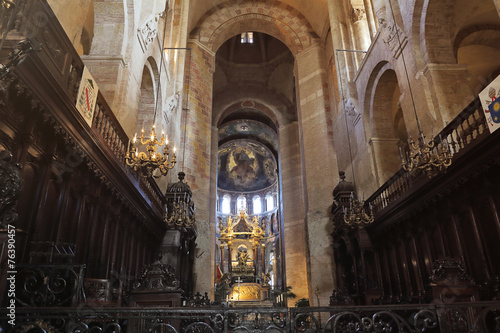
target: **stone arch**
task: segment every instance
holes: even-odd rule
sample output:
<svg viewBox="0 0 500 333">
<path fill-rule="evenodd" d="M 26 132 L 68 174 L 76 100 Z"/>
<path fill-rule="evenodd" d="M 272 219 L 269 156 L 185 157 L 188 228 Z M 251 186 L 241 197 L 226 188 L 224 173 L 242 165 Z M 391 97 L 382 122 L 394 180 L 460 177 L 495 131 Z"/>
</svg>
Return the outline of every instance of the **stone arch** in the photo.
<svg viewBox="0 0 500 333">
<path fill-rule="evenodd" d="M 139 105 L 137 115 L 136 133 L 140 133 L 143 128 L 147 134 L 153 123 L 155 112 L 156 109 L 156 117 L 158 120 L 161 108 L 161 90 L 157 88 L 160 83 L 158 69 L 155 60 L 151 57 L 149 57 L 144 65 L 141 80 L 140 88 Z"/>
<path fill-rule="evenodd" d="M 455 63 L 452 50 L 452 42 L 449 33 L 449 29 L 443 29 L 443 27 L 449 27 L 452 19 L 451 15 L 445 16 L 441 13 L 450 11 L 454 6 L 454 0 L 422 0 L 424 2 L 415 6 L 422 8 L 420 19 L 416 22 L 420 22 L 419 27 L 419 37 L 421 53 L 425 62 L 450 63 Z"/>
<path fill-rule="evenodd" d="M 457 62 L 456 52 L 457 48 L 464 36 L 473 31 L 496 29 L 500 24 L 500 20 L 493 0 L 475 0 L 471 1 L 459 0 L 416 0 L 413 12 L 413 29 L 412 33 L 417 59 L 422 59 L 426 62 L 453 64 Z M 453 13 L 449 15 L 442 15 L 442 13 Z M 460 11 L 454 10 L 460 7 Z"/>
<path fill-rule="evenodd" d="M 236 0 L 228 0 L 209 10 L 200 20 L 197 26 L 191 33 L 191 38 L 198 38 L 200 42 L 206 44 L 208 48 L 215 52 L 223 42 L 235 35 L 249 30 L 266 33 L 280 40 L 291 50 L 294 55 L 308 46 L 312 44 L 312 36 L 316 36 L 310 24 L 303 15 L 292 7 L 275 0 L 268 1 L 265 6 L 266 12 L 251 2 L 242 3 Z"/>
<path fill-rule="evenodd" d="M 273 110 L 264 104 L 254 101 L 246 99 L 248 100 L 242 100 L 235 103 L 229 106 L 222 112 L 216 116 L 214 116 L 214 122 L 218 128 L 220 126 L 223 120 L 232 113 L 242 109 L 243 108 L 250 108 L 261 112 L 267 116 L 274 124 L 279 129 L 279 124 L 275 109 Z"/>
<path fill-rule="evenodd" d="M 453 50 L 457 63 L 467 65 L 468 72 L 472 75 L 469 84 L 475 97 L 494 79 L 500 74 L 500 47 L 498 43 L 500 40 L 500 16 L 496 24 L 489 23 L 472 25 L 462 28 L 458 33 L 453 44 Z"/>
<path fill-rule="evenodd" d="M 223 96 L 217 96 L 217 105 L 214 105 L 213 124 L 217 127 L 220 123 L 229 113 L 245 107 L 250 107 L 261 111 L 269 117 L 277 128 L 281 125 L 286 124 L 285 114 L 292 112 L 290 109 L 291 107 L 281 95 L 272 93 L 263 88 L 256 89 L 247 89 L 245 94 L 236 94 L 236 92 L 230 90 L 225 92 Z"/>
<path fill-rule="evenodd" d="M 406 126 L 400 104 L 400 97 L 401 93 L 396 72 L 390 63 L 386 62 L 382 62 L 375 67 L 369 81 L 367 89 L 367 95 L 365 98 L 365 110 L 370 111 L 365 113 L 364 117 L 366 136 L 372 152 L 374 169 L 378 183 L 380 186 L 395 173 L 400 168 L 400 160 L 398 148 L 408 138 L 404 135 Z"/>
<path fill-rule="evenodd" d="M 480 52 L 477 46 L 469 47 L 469 61 L 464 61 L 464 58 L 456 51 L 462 46 L 467 45 L 467 41 L 476 39 L 472 35 L 481 36 L 479 40 L 488 35 L 492 26 L 500 25 L 500 20 L 493 0 L 417 0 L 413 13 L 413 30 L 412 34 L 417 70 L 421 70 L 425 77 L 424 84 L 434 93 L 428 96 L 433 105 L 429 105 L 430 115 L 434 116 L 433 110 L 438 110 L 435 117 L 431 121 L 436 120 L 438 127 L 444 126 L 454 118 L 465 106 L 469 104 L 486 81 L 492 81 L 488 77 L 495 68 L 494 63 L 500 63 L 496 55 L 491 56 L 480 59 L 472 54 Z M 481 47 L 490 51 L 494 49 L 491 45 L 487 46 L 483 44 Z M 492 38 L 493 44 L 498 44 L 496 38 Z M 478 81 L 483 81 L 481 85 Z"/>
</svg>

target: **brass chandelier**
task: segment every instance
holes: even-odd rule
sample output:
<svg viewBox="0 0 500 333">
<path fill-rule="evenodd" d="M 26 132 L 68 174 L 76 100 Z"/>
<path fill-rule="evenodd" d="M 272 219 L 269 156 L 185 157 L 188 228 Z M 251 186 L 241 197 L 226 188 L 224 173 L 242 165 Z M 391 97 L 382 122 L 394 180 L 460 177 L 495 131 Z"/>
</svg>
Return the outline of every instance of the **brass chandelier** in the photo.
<svg viewBox="0 0 500 333">
<path fill-rule="evenodd" d="M 165 136 L 163 130 L 159 141 L 156 136 L 155 125 L 153 125 L 150 137 L 145 139 L 144 134 L 144 128 L 141 132 L 140 143 L 146 146 L 146 152 L 139 152 L 138 148 L 134 147 L 127 149 L 126 160 L 127 165 L 131 166 L 134 171 L 140 171 L 145 177 L 149 177 L 153 176 L 157 178 L 161 176 L 166 176 L 169 170 L 173 168 L 176 162 L 176 155 L 175 157 L 176 148 L 174 147 L 171 162 L 168 161 L 169 155 L 169 149 L 168 140 Z M 156 152 L 158 148 L 164 145 L 165 143 L 163 154 Z M 135 145 L 137 141 L 137 133 L 133 139 L 133 144 Z"/>
<path fill-rule="evenodd" d="M 361 202 L 355 197 L 353 192 L 351 192 L 351 196 L 349 202 L 349 209 L 346 207 L 344 207 L 344 214 L 343 218 L 346 225 L 353 227 L 358 227 L 362 228 L 371 224 L 374 220 L 374 216 L 371 204 L 369 204 L 370 212 L 369 214 L 365 212 L 364 205 L 364 201 Z"/>
<path fill-rule="evenodd" d="M 422 172 L 430 178 L 431 178 L 444 171 L 450 166 L 452 162 L 451 155 L 448 143 L 446 139 L 443 141 L 440 135 L 438 143 L 435 138 L 427 143 L 419 125 L 419 137 L 415 140 L 413 140 L 410 134 L 408 141 L 408 145 L 410 150 L 409 155 L 404 156 L 400 148 L 400 153 L 402 168 L 407 172 L 415 174 Z M 441 145 L 438 146 L 439 142 Z"/>
</svg>

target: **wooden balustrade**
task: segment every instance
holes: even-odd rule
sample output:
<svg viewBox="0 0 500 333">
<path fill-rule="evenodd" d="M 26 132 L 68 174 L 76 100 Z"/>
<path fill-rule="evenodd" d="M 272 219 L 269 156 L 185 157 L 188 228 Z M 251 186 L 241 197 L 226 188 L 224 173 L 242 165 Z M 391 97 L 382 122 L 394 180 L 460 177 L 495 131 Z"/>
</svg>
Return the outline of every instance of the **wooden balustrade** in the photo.
<svg viewBox="0 0 500 333">
<path fill-rule="evenodd" d="M 446 139 L 453 162 L 454 161 L 468 151 L 484 138 L 489 132 L 483 111 L 480 105 L 479 98 L 476 98 L 452 121 L 434 138 L 435 145 L 437 150 L 441 150 L 445 139 Z M 421 183 L 428 180 L 425 175 L 411 175 L 402 168 L 388 180 L 366 200 L 366 204 L 371 203 L 373 210 L 375 214 L 383 210 L 391 204 L 408 194 L 414 183 Z"/>
</svg>

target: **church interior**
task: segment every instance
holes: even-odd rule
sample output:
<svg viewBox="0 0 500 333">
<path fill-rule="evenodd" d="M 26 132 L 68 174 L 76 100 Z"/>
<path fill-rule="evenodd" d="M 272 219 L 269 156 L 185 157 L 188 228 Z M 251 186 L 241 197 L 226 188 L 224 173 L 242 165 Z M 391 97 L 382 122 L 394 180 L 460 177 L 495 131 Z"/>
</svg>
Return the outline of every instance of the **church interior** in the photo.
<svg viewBox="0 0 500 333">
<path fill-rule="evenodd" d="M 223 332 L 242 330 L 320 332 L 500 332 L 500 137 L 500 12 L 499 0 L 0 0 L 0 292 L 1 332 Z"/>
</svg>

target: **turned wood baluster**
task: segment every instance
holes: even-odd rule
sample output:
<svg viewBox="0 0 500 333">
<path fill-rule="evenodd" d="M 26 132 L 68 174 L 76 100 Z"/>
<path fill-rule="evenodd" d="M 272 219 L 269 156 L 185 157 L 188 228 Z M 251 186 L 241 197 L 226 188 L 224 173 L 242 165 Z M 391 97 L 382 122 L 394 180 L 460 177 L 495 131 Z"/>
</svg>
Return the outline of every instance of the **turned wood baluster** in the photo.
<svg viewBox="0 0 500 333">
<path fill-rule="evenodd" d="M 112 143 L 111 147 L 114 154 L 114 155 L 118 157 L 118 148 L 119 138 L 117 133 L 114 129 L 112 139 Z"/>
<path fill-rule="evenodd" d="M 101 116 L 101 111 L 100 106 L 96 103 L 95 109 L 95 113 L 92 124 L 92 127 L 97 128 L 98 128 L 98 124 Z"/>
<path fill-rule="evenodd" d="M 109 124 L 106 114 L 104 114 L 103 119 L 103 123 L 101 129 L 101 134 L 103 139 L 106 140 L 106 134 L 108 130 Z"/>
<path fill-rule="evenodd" d="M 110 123 L 110 131 L 108 137 L 107 143 L 112 152 L 114 153 L 113 148 L 114 137 L 115 131 L 112 123 Z"/>
<path fill-rule="evenodd" d="M 109 146 L 109 139 L 112 129 L 112 125 L 110 120 L 109 117 L 106 117 L 106 131 L 104 137 L 105 141 Z"/>
<path fill-rule="evenodd" d="M 98 130 L 101 134 L 102 136 L 102 130 L 104 123 L 104 119 L 105 115 L 103 110 L 101 106 L 99 106 L 100 113 L 99 120 L 97 127 Z"/>
</svg>

